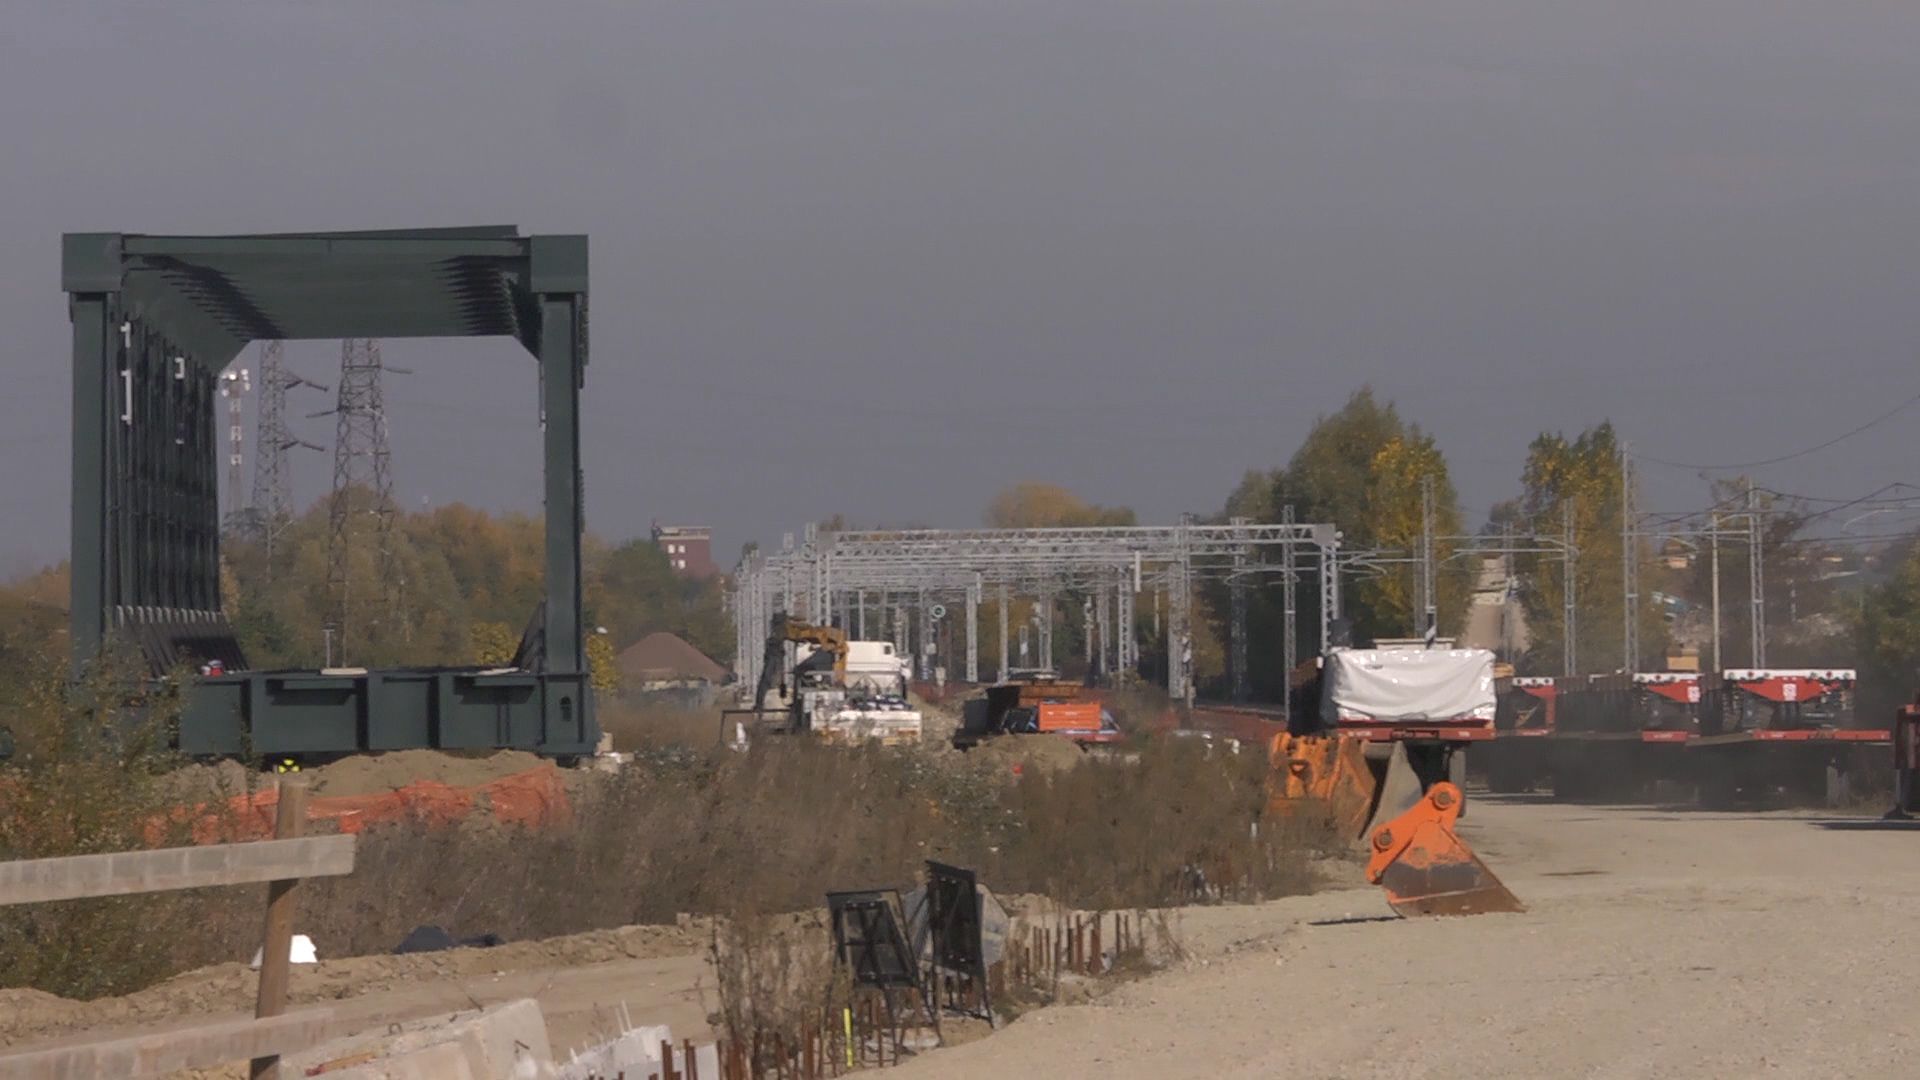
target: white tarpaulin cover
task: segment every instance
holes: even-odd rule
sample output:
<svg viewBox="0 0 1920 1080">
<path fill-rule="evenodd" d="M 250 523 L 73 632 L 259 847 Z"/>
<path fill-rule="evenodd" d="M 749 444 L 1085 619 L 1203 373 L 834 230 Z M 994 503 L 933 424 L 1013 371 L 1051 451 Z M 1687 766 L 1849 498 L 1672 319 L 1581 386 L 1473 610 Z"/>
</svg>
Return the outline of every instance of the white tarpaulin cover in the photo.
<svg viewBox="0 0 1920 1080">
<path fill-rule="evenodd" d="M 1326 655 L 1321 718 L 1329 726 L 1345 721 L 1436 721 L 1473 719 L 1491 722 L 1496 710 L 1492 652 L 1480 649 L 1340 649 Z"/>
</svg>

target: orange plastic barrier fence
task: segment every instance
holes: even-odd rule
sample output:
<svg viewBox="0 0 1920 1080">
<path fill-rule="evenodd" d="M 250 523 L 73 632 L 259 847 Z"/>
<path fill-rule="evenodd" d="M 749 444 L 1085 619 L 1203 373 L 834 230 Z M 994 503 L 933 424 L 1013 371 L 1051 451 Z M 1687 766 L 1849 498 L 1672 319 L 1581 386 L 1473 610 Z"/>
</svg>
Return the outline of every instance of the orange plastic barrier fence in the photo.
<svg viewBox="0 0 1920 1080">
<path fill-rule="evenodd" d="M 498 823 L 526 827 L 541 827 L 571 821 L 572 810 L 559 769 L 549 764 L 474 786 L 456 787 L 434 781 L 419 781 L 385 793 L 351 796 L 312 796 L 308 802 L 308 821 L 329 822 L 341 833 L 359 833 L 371 827 L 392 822 L 417 822 L 430 827 L 450 827 L 477 813 L 485 813 Z M 199 806 L 178 808 L 171 821 L 191 820 L 194 843 L 233 842 L 272 837 L 278 798 L 277 788 L 231 798 L 222 812 Z M 155 822 L 156 838 L 165 831 L 165 822 Z"/>
</svg>

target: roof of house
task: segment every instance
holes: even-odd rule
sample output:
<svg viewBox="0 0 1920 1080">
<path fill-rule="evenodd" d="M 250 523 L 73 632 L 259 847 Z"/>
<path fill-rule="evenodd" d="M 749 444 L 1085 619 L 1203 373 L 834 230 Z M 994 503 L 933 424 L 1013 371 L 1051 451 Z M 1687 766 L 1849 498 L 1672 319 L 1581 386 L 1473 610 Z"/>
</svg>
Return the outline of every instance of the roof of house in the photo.
<svg viewBox="0 0 1920 1080">
<path fill-rule="evenodd" d="M 654 632 L 619 653 L 617 661 L 623 674 L 642 679 L 723 681 L 728 673 L 726 668 L 677 635 L 666 632 Z"/>
</svg>

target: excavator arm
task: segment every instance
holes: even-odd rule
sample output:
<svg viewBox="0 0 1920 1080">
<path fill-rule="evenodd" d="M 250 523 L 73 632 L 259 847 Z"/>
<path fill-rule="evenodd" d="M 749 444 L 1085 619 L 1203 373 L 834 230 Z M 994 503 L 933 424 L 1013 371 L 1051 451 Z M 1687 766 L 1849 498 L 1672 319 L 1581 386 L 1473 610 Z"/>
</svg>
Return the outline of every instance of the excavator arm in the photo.
<svg viewBox="0 0 1920 1080">
<path fill-rule="evenodd" d="M 847 634 L 837 627 L 815 625 L 777 613 L 773 618 L 759 680 L 755 690 L 754 712 L 764 710 L 766 696 L 781 677 L 785 666 L 785 646 L 790 643 L 813 645 L 819 653 L 830 657 L 836 682 L 844 682 L 849 649 Z"/>
</svg>

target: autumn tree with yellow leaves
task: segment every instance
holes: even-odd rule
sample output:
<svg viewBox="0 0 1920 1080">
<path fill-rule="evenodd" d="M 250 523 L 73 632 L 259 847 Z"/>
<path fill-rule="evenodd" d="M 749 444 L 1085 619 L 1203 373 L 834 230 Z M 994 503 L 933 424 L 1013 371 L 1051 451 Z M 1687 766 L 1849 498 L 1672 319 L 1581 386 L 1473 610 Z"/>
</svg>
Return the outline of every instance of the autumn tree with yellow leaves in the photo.
<svg viewBox="0 0 1920 1080">
<path fill-rule="evenodd" d="M 1611 422 L 1604 422 L 1570 439 L 1558 432 L 1541 433 L 1530 446 L 1522 477 L 1523 491 L 1518 504 L 1518 527 L 1535 535 L 1561 541 L 1570 525 L 1575 553 L 1572 576 L 1576 616 L 1575 657 L 1578 673 L 1617 671 L 1624 663 L 1624 515 L 1622 452 Z M 1523 666 L 1538 673 L 1559 674 L 1564 670 L 1564 636 L 1565 565 L 1557 553 L 1533 553 L 1518 561 L 1528 586 L 1523 595 L 1531 644 Z M 1665 623 L 1644 586 L 1638 613 L 1641 667 L 1658 663 L 1666 644 Z M 1640 562 L 1642 582 L 1653 580 L 1651 555 L 1644 540 L 1636 540 L 1635 557 Z"/>
<path fill-rule="evenodd" d="M 1319 418 L 1283 468 L 1249 471 L 1229 496 L 1219 520 L 1241 517 L 1264 523 L 1281 521 L 1283 508 L 1292 507 L 1297 523 L 1330 522 L 1342 530 L 1345 551 L 1382 551 L 1382 557 L 1344 577 L 1343 609 L 1354 641 L 1417 636 L 1423 631 L 1417 597 L 1418 559 L 1421 541 L 1423 484 L 1432 477 L 1436 535 L 1459 535 L 1462 517 L 1444 456 L 1431 436 L 1402 417 L 1394 403 L 1380 400 L 1370 387 L 1362 387 L 1337 412 Z M 1275 581 L 1260 584 L 1250 599 L 1248 620 L 1250 668 L 1255 696 L 1272 700 L 1283 692 L 1285 675 L 1272 660 L 1280 655 L 1285 620 L 1281 585 Z M 1476 567 L 1454 557 L 1453 545 L 1436 543 L 1436 576 L 1440 635 L 1454 635 L 1463 624 Z M 1299 649 L 1303 658 L 1320 648 L 1318 590 L 1310 576 L 1301 578 L 1296 606 Z M 1225 588 L 1212 588 L 1214 611 L 1226 612 Z"/>
</svg>

